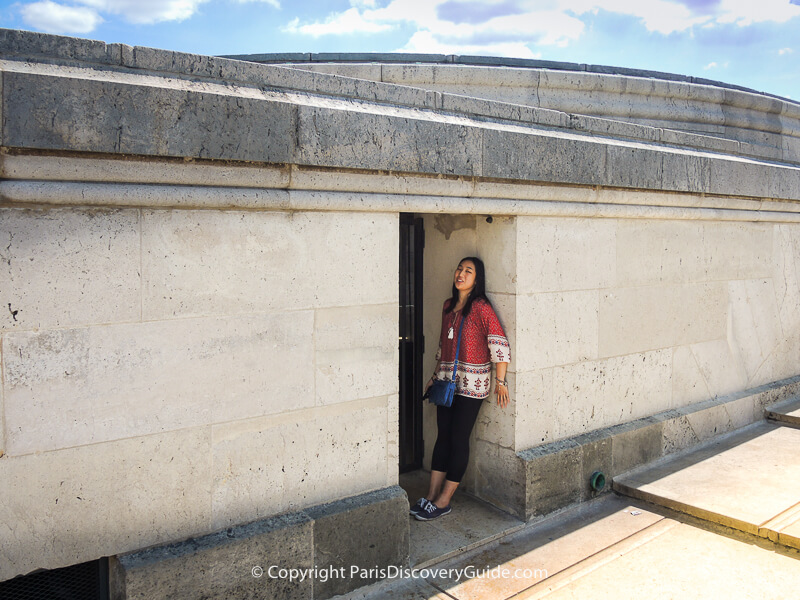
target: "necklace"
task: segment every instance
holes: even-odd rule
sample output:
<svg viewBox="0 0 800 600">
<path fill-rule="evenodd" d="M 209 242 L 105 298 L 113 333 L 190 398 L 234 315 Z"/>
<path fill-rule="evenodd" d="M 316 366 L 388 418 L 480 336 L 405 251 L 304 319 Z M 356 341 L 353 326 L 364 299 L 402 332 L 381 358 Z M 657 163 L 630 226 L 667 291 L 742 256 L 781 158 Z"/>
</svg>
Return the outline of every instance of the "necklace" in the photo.
<svg viewBox="0 0 800 600">
<path fill-rule="evenodd" d="M 448 339 L 453 339 L 454 337 L 454 328 L 456 317 L 456 312 L 461 312 L 459 311 L 454 311 L 451 325 L 448 331 Z"/>
</svg>

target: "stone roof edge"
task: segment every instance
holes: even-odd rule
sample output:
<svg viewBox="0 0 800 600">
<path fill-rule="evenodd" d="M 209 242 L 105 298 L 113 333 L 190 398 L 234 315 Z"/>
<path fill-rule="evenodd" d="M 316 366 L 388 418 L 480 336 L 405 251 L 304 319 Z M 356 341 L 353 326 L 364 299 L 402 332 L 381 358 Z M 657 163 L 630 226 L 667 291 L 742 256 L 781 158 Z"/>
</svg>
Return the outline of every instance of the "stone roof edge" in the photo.
<svg viewBox="0 0 800 600">
<path fill-rule="evenodd" d="M 367 62 L 390 63 L 413 63 L 476 66 L 490 66 L 583 72 L 587 73 L 645 78 L 711 86 L 765 96 L 800 106 L 800 101 L 746 87 L 710 79 L 651 70 L 558 61 L 487 56 L 401 53 L 260 53 L 262 54 L 218 55 L 222 58 L 269 64 L 304 63 L 352 63 Z"/>
</svg>

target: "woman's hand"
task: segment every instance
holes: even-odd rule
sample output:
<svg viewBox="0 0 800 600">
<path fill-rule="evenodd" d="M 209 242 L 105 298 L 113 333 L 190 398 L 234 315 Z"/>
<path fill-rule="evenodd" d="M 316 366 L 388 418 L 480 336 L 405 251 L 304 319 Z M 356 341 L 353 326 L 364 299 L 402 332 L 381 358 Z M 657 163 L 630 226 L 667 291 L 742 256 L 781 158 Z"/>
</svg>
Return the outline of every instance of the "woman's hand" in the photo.
<svg viewBox="0 0 800 600">
<path fill-rule="evenodd" d="M 495 392 L 497 399 L 497 403 L 501 408 L 505 408 L 508 404 L 510 400 L 510 397 L 507 385 L 500 384 L 495 380 Z"/>
<path fill-rule="evenodd" d="M 496 364 L 495 392 L 497 399 L 497 404 L 502 408 L 504 408 L 509 404 L 510 398 L 506 376 L 508 363 L 504 362 L 501 362 Z"/>
</svg>

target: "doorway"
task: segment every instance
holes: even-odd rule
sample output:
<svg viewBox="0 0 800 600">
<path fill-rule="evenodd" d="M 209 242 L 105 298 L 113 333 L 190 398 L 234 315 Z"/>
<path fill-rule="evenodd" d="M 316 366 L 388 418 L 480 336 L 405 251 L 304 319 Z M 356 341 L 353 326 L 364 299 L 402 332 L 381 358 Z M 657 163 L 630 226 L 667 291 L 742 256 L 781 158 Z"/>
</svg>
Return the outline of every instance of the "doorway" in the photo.
<svg viewBox="0 0 800 600">
<path fill-rule="evenodd" d="M 424 377 L 422 373 L 424 346 L 423 323 L 423 296 L 422 292 L 424 237 L 423 219 L 413 214 L 400 213 L 399 292 L 399 472 L 403 473 L 421 468 L 424 454 L 422 408 L 421 396 Z"/>
</svg>

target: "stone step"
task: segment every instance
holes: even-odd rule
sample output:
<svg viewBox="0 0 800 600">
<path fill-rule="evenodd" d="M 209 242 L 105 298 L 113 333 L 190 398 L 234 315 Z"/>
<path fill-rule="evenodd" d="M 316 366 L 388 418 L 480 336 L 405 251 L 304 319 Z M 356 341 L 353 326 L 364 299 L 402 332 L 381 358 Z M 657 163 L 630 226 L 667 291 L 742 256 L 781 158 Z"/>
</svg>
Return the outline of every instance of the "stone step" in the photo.
<svg viewBox="0 0 800 600">
<path fill-rule="evenodd" d="M 795 397 L 782 402 L 771 405 L 765 408 L 765 413 L 767 418 L 788 425 L 796 427 L 800 427 L 800 397 Z"/>
<path fill-rule="evenodd" d="M 711 442 L 634 470 L 614 478 L 613 487 L 617 492 L 750 534 L 766 538 L 784 546 L 800 549 L 800 429 L 763 421 L 716 439 Z"/>
</svg>

